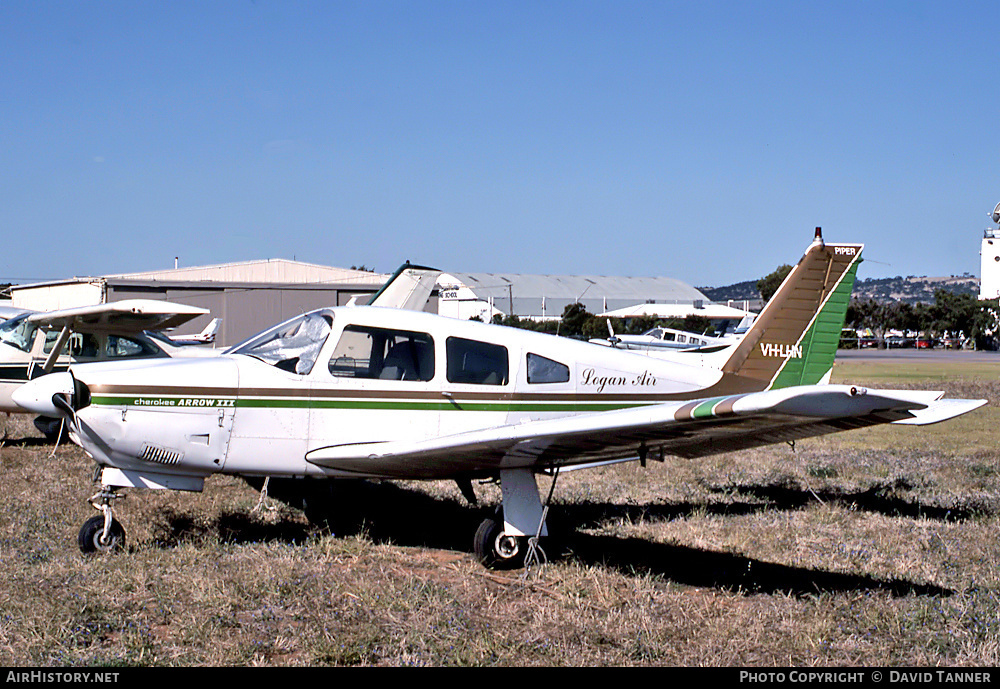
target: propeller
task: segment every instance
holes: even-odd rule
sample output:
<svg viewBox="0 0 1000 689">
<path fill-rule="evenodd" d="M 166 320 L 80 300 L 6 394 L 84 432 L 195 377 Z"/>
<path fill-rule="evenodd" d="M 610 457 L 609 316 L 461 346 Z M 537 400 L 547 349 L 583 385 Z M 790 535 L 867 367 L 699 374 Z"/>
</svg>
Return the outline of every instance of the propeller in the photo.
<svg viewBox="0 0 1000 689">
<path fill-rule="evenodd" d="M 616 336 L 610 318 L 607 318 L 606 322 L 609 333 L 609 340 L 613 346 L 617 346 L 618 343 L 620 343 L 620 339 Z"/>
</svg>

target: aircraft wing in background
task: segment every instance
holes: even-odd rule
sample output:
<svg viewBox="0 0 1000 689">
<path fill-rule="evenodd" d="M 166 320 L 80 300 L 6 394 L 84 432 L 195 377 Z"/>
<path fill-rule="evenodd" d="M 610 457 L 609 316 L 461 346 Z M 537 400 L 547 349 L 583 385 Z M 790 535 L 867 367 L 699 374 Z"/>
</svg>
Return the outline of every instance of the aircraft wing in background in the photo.
<svg viewBox="0 0 1000 689">
<path fill-rule="evenodd" d="M 195 318 L 210 313 L 207 309 L 163 301 L 137 299 L 37 313 L 28 317 L 28 321 L 41 327 L 62 330 L 45 363 L 44 370 L 50 371 L 72 332 L 97 332 L 121 334 L 137 333 L 147 330 L 160 330 L 177 327 Z"/>
</svg>

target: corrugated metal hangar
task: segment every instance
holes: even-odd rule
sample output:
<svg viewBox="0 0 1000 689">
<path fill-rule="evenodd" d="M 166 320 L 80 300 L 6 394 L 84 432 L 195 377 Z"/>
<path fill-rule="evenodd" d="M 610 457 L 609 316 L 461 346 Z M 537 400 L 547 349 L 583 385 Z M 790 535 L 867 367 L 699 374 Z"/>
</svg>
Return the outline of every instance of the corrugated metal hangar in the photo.
<svg viewBox="0 0 1000 689">
<path fill-rule="evenodd" d="M 345 305 L 354 297 L 362 304 L 383 285 L 390 275 L 279 259 L 264 260 L 97 277 L 76 278 L 11 287 L 12 306 L 40 311 L 85 306 L 137 298 L 164 300 L 210 309 L 211 314 L 192 321 L 172 334 L 185 335 L 200 332 L 213 317 L 223 319 L 215 341 L 218 348 L 233 345 L 279 322 L 314 308 Z M 672 278 L 503 274 L 499 273 L 442 273 L 426 310 L 461 319 L 477 317 L 488 322 L 495 313 L 535 319 L 558 319 L 567 305 L 580 301 L 589 312 L 599 315 L 636 306 L 642 311 L 680 317 L 687 315 L 739 319 L 743 312 L 712 304 L 699 290 Z"/>
<path fill-rule="evenodd" d="M 477 317 L 488 322 L 496 313 L 532 319 L 559 319 L 567 305 L 580 302 L 589 313 L 626 318 L 642 315 L 652 315 L 667 318 L 683 318 L 688 315 L 698 315 L 713 319 L 740 319 L 746 311 L 713 303 L 699 290 L 676 279 L 664 277 L 642 277 L 534 275 L 497 273 L 448 273 L 439 277 L 439 313 L 458 318 Z"/>
</svg>

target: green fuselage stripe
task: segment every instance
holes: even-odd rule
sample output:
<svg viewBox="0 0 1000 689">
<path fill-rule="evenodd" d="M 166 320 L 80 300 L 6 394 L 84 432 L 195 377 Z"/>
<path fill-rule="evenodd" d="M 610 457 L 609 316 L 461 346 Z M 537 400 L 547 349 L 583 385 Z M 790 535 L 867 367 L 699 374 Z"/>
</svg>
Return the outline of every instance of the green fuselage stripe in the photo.
<svg viewBox="0 0 1000 689">
<path fill-rule="evenodd" d="M 354 399 L 264 398 L 153 397 L 114 396 L 93 396 L 91 403 L 95 405 L 149 409 L 242 408 L 307 409 L 346 409 L 369 410 L 513 412 L 561 412 L 604 411 L 645 406 L 650 402 L 616 402 L 598 403 L 576 402 L 522 402 L 508 401 L 486 402 L 465 402 L 459 399 L 452 401 L 397 401 L 381 399 L 358 400 Z"/>
</svg>

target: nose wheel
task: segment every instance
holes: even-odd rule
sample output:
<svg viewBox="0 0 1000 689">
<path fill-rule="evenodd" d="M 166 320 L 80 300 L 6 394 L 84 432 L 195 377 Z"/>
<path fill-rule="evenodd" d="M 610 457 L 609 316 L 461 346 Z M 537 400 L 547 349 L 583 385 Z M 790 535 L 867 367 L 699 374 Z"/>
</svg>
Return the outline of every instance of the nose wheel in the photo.
<svg viewBox="0 0 1000 689">
<path fill-rule="evenodd" d="M 86 520 L 78 535 L 78 545 L 83 553 L 111 552 L 124 548 L 125 533 L 121 524 L 114 518 L 106 529 L 104 517 L 99 515 Z"/>
<path fill-rule="evenodd" d="M 104 487 L 101 491 L 90 498 L 89 502 L 102 513 L 87 520 L 82 527 L 78 535 L 78 544 L 82 552 L 86 554 L 97 553 L 105 553 L 123 549 L 125 542 L 125 533 L 124 529 L 118 520 L 114 518 L 111 505 L 114 500 L 124 498 L 124 495 L 118 495 L 112 487 Z"/>
</svg>

